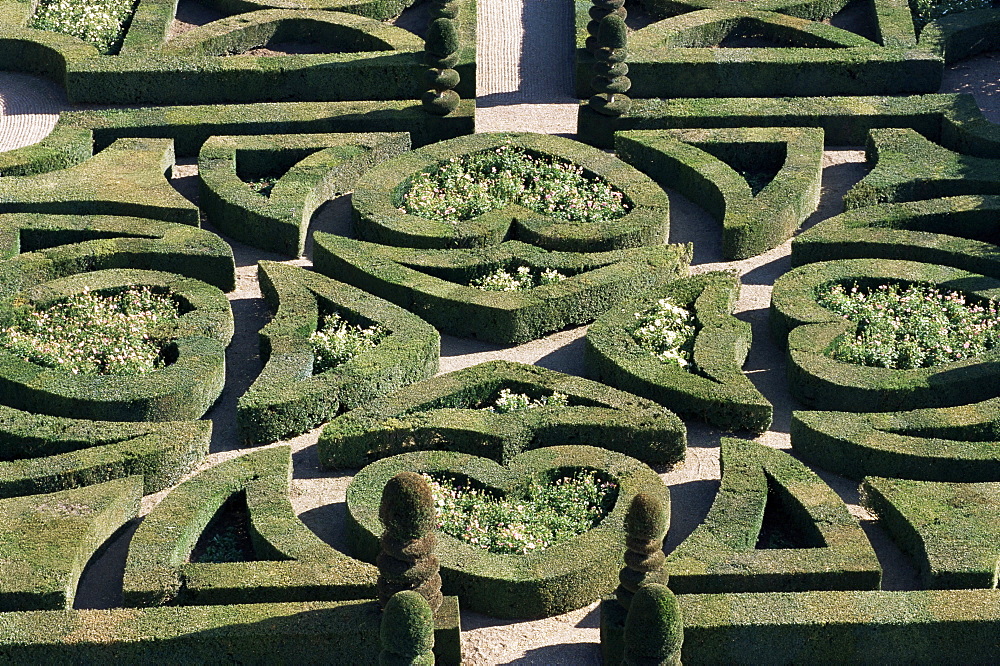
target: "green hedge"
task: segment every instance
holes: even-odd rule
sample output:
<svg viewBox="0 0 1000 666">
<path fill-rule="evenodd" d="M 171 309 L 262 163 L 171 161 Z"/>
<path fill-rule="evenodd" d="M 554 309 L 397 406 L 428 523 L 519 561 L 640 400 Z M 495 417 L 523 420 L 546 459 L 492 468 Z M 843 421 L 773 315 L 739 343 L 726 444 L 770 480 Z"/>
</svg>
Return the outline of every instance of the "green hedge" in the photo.
<svg viewBox="0 0 1000 666">
<path fill-rule="evenodd" d="M 893 204 L 880 204 L 854 209 L 816 224 L 792 240 L 792 266 L 822 261 L 859 258 L 902 259 L 949 266 L 1000 279 L 1000 263 L 995 242 L 996 219 L 1000 212 L 1000 196 L 967 195 Z"/>
<path fill-rule="evenodd" d="M 356 179 L 370 167 L 409 150 L 409 136 L 404 133 L 293 134 L 249 137 L 237 136 L 215 136 L 204 143 L 199 154 L 198 175 L 201 188 L 199 203 L 209 222 L 223 234 L 257 248 L 297 257 L 303 254 L 308 226 L 313 213 L 325 202 L 339 193 L 353 190 Z M 252 191 L 245 181 L 266 177 L 280 177 L 268 197 Z"/>
<path fill-rule="evenodd" d="M 299 133 L 376 132 L 410 132 L 412 143 L 418 146 L 472 132 L 475 107 L 474 100 L 463 101 L 458 108 L 446 117 L 428 114 L 419 103 L 407 100 L 375 102 L 302 102 L 100 109 L 64 112 L 67 124 L 93 130 L 95 146 L 102 148 L 123 137 L 167 137 L 175 139 L 178 155 L 196 156 L 202 144 L 211 136 Z"/>
<path fill-rule="evenodd" d="M 132 476 L 78 489 L 65 490 L 50 494 L 0 499 L 0 558 L 4 563 L 4 575 L 0 580 L 0 612 L 72 608 L 79 578 L 92 556 L 113 533 L 138 514 L 143 486 L 142 477 Z"/>
<path fill-rule="evenodd" d="M 734 274 L 715 272 L 678 279 L 640 298 L 632 299 L 600 316 L 588 329 L 583 354 L 588 376 L 616 387 L 653 399 L 686 418 L 695 418 L 727 430 L 747 430 L 758 433 L 767 431 L 772 421 L 772 407 L 741 370 L 751 344 L 751 326 L 731 315 L 739 294 L 740 282 Z M 636 342 L 631 334 L 636 325 L 635 314 L 652 306 L 662 297 L 693 312 L 697 331 L 691 370 L 664 363 Z"/>
<path fill-rule="evenodd" d="M 207 454 L 212 430 L 211 421 L 140 423 L 78 420 L 34 414 L 0 406 L 0 444 L 5 460 L 0 463 L 0 497 L 39 494 L 94 484 L 134 475 L 142 475 L 144 494 L 157 492 L 174 484 Z"/>
<path fill-rule="evenodd" d="M 226 292 L 235 288 L 235 270 L 232 248 L 213 233 L 191 226 L 142 218 L 95 215 L 68 215 L 25 213 L 12 213 L 0 216 L 0 296 L 10 296 L 18 291 L 43 282 L 77 273 L 116 268 L 125 268 L 166 271 L 206 282 Z"/>
<path fill-rule="evenodd" d="M 663 574 L 669 577 L 670 588 L 678 593 L 763 592 L 784 592 L 823 589 L 879 589 L 882 568 L 868 539 L 839 496 L 803 464 L 784 452 L 754 442 L 723 438 L 722 443 L 722 476 L 721 487 L 705 520 L 667 559 Z M 757 547 L 768 511 L 786 528 L 797 534 L 799 547 Z"/>
<path fill-rule="evenodd" d="M 946 64 L 951 64 L 984 52 L 994 51 L 1000 49 L 1000 9 L 992 8 L 958 12 L 935 20 L 926 25 L 920 34 L 920 45 L 938 53 L 944 58 Z"/>
<path fill-rule="evenodd" d="M 182 316 L 166 324 L 160 333 L 170 341 L 165 350 L 169 365 L 145 374 L 129 376 L 76 374 L 57 368 L 47 368 L 6 353 L 0 356 L 0 402 L 15 408 L 37 413 L 98 420 L 137 421 L 161 421 L 197 419 L 209 409 L 221 393 L 225 377 L 225 349 L 233 333 L 232 313 L 224 294 L 216 288 L 203 282 L 169 273 L 124 269 L 114 269 L 75 275 L 47 282 L 25 290 L 0 303 L 0 312 L 6 321 L 19 309 L 33 303 L 41 306 L 88 289 L 94 292 L 131 285 L 147 285 L 171 293 L 182 305 Z"/>
<path fill-rule="evenodd" d="M 686 433 L 683 423 L 671 412 L 653 402 L 599 383 L 535 366 L 503 361 L 491 361 L 412 385 L 335 418 L 323 430 L 318 445 L 320 465 L 327 468 L 360 467 L 379 458 L 412 449 L 446 449 L 490 458 L 504 464 L 527 449 L 572 443 L 606 447 L 654 464 L 673 464 L 684 460 Z M 543 407 L 504 414 L 491 413 L 481 407 L 492 402 L 503 388 L 537 398 L 559 392 L 569 396 L 569 407 Z"/>
<path fill-rule="evenodd" d="M 858 259 L 824 262 L 802 266 L 780 277 L 774 284 L 771 306 L 772 331 L 780 345 L 788 347 L 788 375 L 791 394 L 805 407 L 854 412 L 876 412 L 959 405 L 1000 396 L 1000 353 L 992 350 L 979 357 L 926 368 L 903 370 L 859 365 L 835 360 L 827 354 L 837 338 L 843 335 L 854 335 L 856 324 L 815 303 L 816 290 L 829 285 L 856 283 L 864 289 L 881 284 L 927 282 L 945 290 L 958 290 L 975 298 L 1000 299 L 1000 281 L 949 267 L 898 260 Z"/>
<path fill-rule="evenodd" d="M 1000 398 L 953 407 L 921 409 L 907 412 L 862 413 L 794 411 L 790 428 L 792 446 L 800 457 L 827 470 L 859 481 L 869 475 L 936 481 L 967 482 L 1000 480 Z"/>
<path fill-rule="evenodd" d="M 723 256 L 728 260 L 745 259 L 762 253 L 779 245 L 791 237 L 803 222 L 818 207 L 821 187 L 823 148 L 823 130 L 816 128 L 752 128 L 746 129 L 696 130 L 674 130 L 619 132 L 615 138 L 615 149 L 622 159 L 648 174 L 662 186 L 673 188 L 705 209 L 723 225 Z M 772 166 L 777 174 L 758 192 L 753 191 L 747 177 L 754 170 Z M 741 174 L 732 165 L 746 165 L 749 174 Z"/>
<path fill-rule="evenodd" d="M 303 433 L 344 410 L 359 408 L 393 390 L 434 375 L 438 368 L 440 336 L 430 325 L 395 305 L 351 287 L 298 267 L 261 261 L 259 274 L 262 292 L 276 311 L 273 319 L 260 333 L 262 355 L 266 363 L 264 369 L 247 392 L 238 400 L 237 421 L 242 437 L 254 443 L 274 441 Z M 319 374 L 313 375 L 314 353 L 308 338 L 319 326 L 320 316 L 337 311 L 347 320 L 366 325 L 378 324 L 389 333 L 375 349 L 362 353 L 340 366 Z"/>
<path fill-rule="evenodd" d="M 31 3 L 7 1 L 0 4 L 0 19 L 3 23 L 3 34 L 0 38 L 0 60 L 5 70 L 22 72 L 43 77 L 65 86 L 67 68 L 73 63 L 98 57 L 98 52 L 95 47 L 77 38 L 62 34 L 24 28 L 24 24 L 32 12 Z"/>
<path fill-rule="evenodd" d="M 0 153 L 0 176 L 26 176 L 69 168 L 92 158 L 92 132 L 88 129 L 70 126 L 62 122 L 58 122 L 50 133 L 38 143 Z"/>
<path fill-rule="evenodd" d="M 119 139 L 85 162 L 61 170 L 33 175 L 0 179 L 0 213 L 52 213 L 57 214 L 134 216 L 199 226 L 198 208 L 174 190 L 165 174 L 174 162 L 173 142 L 167 139 Z"/>
<path fill-rule="evenodd" d="M 924 586 L 934 589 L 996 588 L 1000 556 L 996 540 L 1000 534 L 1000 483 L 944 483 L 867 477 L 861 487 L 862 504 L 875 514 L 896 543 L 917 564 Z"/>
<path fill-rule="evenodd" d="M 284 446 L 254 452 L 219 464 L 180 484 L 146 516 L 130 542 L 123 587 L 125 606 L 224 604 L 374 598 L 377 569 L 346 556 L 319 539 L 295 514 L 288 498 L 291 469 L 291 448 Z M 244 493 L 250 517 L 250 529 L 254 552 L 259 561 L 228 563 L 187 563 L 189 556 L 206 526 L 226 500 L 238 493 Z"/>
<path fill-rule="evenodd" d="M 466 136 L 427 146 L 378 165 L 360 179 L 352 195 L 357 236 L 366 241 L 397 246 L 427 248 L 464 248 L 488 246 L 515 239 L 547 249 L 572 252 L 595 252 L 663 244 L 669 232 L 669 203 L 666 195 L 650 178 L 611 155 L 563 137 L 526 133 L 490 133 Z M 520 147 L 530 154 L 550 156 L 581 166 L 588 177 L 603 179 L 621 192 L 632 209 L 621 218 L 599 222 L 570 222 L 529 210 L 514 203 L 457 223 L 430 219 L 401 212 L 402 198 L 414 177 L 421 173 L 432 171 L 441 163 L 467 155 L 485 152 L 504 145 Z"/>
<path fill-rule="evenodd" d="M 612 511 L 595 528 L 571 540 L 528 555 L 494 554 L 439 532 L 435 554 L 440 561 L 443 592 L 460 597 L 464 609 L 502 618 L 541 618 L 577 609 L 612 591 L 616 585 L 625 543 L 624 518 L 632 499 L 639 491 L 656 496 L 664 506 L 669 506 L 669 491 L 653 470 L 637 460 L 604 449 L 582 446 L 559 446 L 529 451 L 514 457 L 505 468 L 488 459 L 457 452 L 434 451 L 406 453 L 374 463 L 357 473 L 347 490 L 348 530 L 356 555 L 373 562 L 380 549 L 378 541 L 383 529 L 377 513 L 385 482 L 401 471 L 457 473 L 505 494 L 514 492 L 533 475 L 553 480 L 575 469 L 597 470 L 605 473 L 618 484 L 618 496 Z"/>
<path fill-rule="evenodd" d="M 911 129 L 881 129 L 871 131 L 867 151 L 867 160 L 876 166 L 844 196 L 844 205 L 848 210 L 882 203 L 890 203 L 974 194 L 1000 194 L 1000 160 L 963 155 L 936 144 Z"/>
<path fill-rule="evenodd" d="M 0 660 L 12 662 L 55 663 L 217 663 L 231 660 L 249 664 L 278 661 L 299 664 L 328 664 L 332 661 L 361 665 L 378 664 L 381 613 L 375 600 L 350 601 L 258 604 L 130 609 L 39 611 L 1 614 L 0 621 L 5 629 L 0 637 Z M 461 664 L 458 600 L 448 597 L 435 618 L 435 653 L 440 664 Z"/>
<path fill-rule="evenodd" d="M 500 343 L 523 343 L 570 326 L 588 323 L 621 301 L 687 272 L 691 251 L 689 246 L 670 245 L 588 254 L 549 252 L 515 240 L 494 247 L 458 250 L 426 250 L 390 247 L 318 232 L 313 235 L 315 270 L 398 304 L 428 321 L 443 333 Z M 470 281 L 501 268 L 512 270 L 523 265 L 537 271 L 553 269 L 568 277 L 563 281 L 515 292 L 486 291 L 469 285 Z"/>
</svg>

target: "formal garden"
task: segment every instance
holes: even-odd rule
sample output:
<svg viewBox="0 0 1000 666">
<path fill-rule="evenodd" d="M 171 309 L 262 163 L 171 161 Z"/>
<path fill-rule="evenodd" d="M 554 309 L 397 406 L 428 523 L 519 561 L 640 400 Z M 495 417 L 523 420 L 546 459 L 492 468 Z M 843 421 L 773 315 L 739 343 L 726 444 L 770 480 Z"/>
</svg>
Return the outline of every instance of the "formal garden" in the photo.
<svg viewBox="0 0 1000 666">
<path fill-rule="evenodd" d="M 7 663 L 278 663 L 370 664 L 987 663 L 1000 659 L 1000 1 L 985 0 L 578 0 L 564 5 L 457 0 L 0 0 L 0 514 L 0 661 Z M 20 114 L 46 129 L 28 142 L 14 103 L 42 89 L 54 101 Z M 529 59 L 533 39 L 564 54 L 548 69 Z M 517 11 L 518 37 L 497 30 L 502 12 Z"/>
</svg>

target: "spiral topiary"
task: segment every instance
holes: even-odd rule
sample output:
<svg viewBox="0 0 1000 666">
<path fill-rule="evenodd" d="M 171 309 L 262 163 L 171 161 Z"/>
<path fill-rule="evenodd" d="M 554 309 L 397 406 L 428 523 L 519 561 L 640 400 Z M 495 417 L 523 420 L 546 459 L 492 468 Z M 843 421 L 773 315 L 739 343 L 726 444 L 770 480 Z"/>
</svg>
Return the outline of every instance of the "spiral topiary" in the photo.
<svg viewBox="0 0 1000 666">
<path fill-rule="evenodd" d="M 425 40 L 426 61 L 430 68 L 425 74 L 425 79 L 431 89 L 426 91 L 420 100 L 425 110 L 435 115 L 446 115 L 455 109 L 460 101 L 460 97 L 453 89 L 460 81 L 459 73 L 452 68 L 457 64 L 460 44 L 458 29 L 455 20 L 442 16 L 431 20 Z"/>
<path fill-rule="evenodd" d="M 613 14 L 619 17 L 624 21 L 627 17 L 627 11 L 624 7 L 625 0 L 592 0 L 592 5 L 589 10 L 589 14 L 591 18 L 587 25 L 588 36 L 586 40 L 586 47 L 589 52 L 595 53 L 599 47 L 598 42 L 598 35 L 601 21 L 607 16 Z"/>
<path fill-rule="evenodd" d="M 375 560 L 379 570 L 377 589 L 379 601 L 384 606 L 398 591 L 412 590 L 425 597 L 433 613 L 437 611 L 443 601 L 438 559 L 432 554 L 436 543 L 436 515 L 432 492 L 424 477 L 412 472 L 401 472 L 388 481 L 383 491 L 379 512 L 384 529 L 381 539 L 381 551 Z"/>
<path fill-rule="evenodd" d="M 625 518 L 626 541 L 625 566 L 619 573 L 620 584 L 615 592 L 617 600 L 628 611 L 634 595 L 641 586 L 653 578 L 652 574 L 660 572 L 664 564 L 663 541 L 668 529 L 668 516 L 661 502 L 654 496 L 644 493 L 639 493 L 633 498 Z M 655 580 L 662 582 L 664 575 L 656 575 Z"/>
<path fill-rule="evenodd" d="M 669 588 L 661 584 L 651 583 L 641 586 L 634 596 L 625 622 L 624 633 L 624 657 L 622 663 L 627 666 L 664 666 L 679 665 L 681 661 L 681 649 L 683 641 L 683 622 L 679 606 L 675 596 Z"/>
<path fill-rule="evenodd" d="M 432 651 L 434 646 L 434 622 L 432 610 L 426 599 L 415 591 L 402 591 L 393 595 L 385 605 L 380 628 L 380 637 L 381 649 L 378 662 L 382 666 L 431 666 L 436 662 Z"/>
<path fill-rule="evenodd" d="M 458 0 L 433 0 L 429 8 L 429 12 L 432 19 L 439 18 L 456 19 L 460 12 L 460 6 Z"/>
<path fill-rule="evenodd" d="M 624 94 L 631 86 L 631 80 L 626 76 L 629 66 L 624 62 L 627 56 L 627 28 L 622 17 L 612 13 L 604 17 L 600 22 L 597 35 L 597 48 L 595 52 L 596 62 L 594 66 L 595 75 L 591 82 L 591 87 L 598 93 L 589 99 L 589 106 L 597 112 L 610 116 L 618 116 L 628 111 L 632 101 Z"/>
</svg>

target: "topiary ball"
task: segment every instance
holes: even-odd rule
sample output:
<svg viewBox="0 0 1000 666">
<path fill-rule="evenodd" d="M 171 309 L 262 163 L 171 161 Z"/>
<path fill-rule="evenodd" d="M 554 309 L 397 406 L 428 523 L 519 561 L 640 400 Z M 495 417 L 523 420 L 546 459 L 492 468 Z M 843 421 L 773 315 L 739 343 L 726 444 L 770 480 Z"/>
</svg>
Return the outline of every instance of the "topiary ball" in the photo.
<svg viewBox="0 0 1000 666">
<path fill-rule="evenodd" d="M 428 602 L 419 593 L 412 591 L 401 591 L 392 596 L 385 606 L 380 627 L 380 641 L 382 649 L 379 658 L 379 663 L 385 665 L 434 665 L 434 657 L 432 652 L 434 644 L 434 617 Z"/>
<path fill-rule="evenodd" d="M 433 496 L 430 486 L 422 476 L 413 472 L 405 471 L 398 474 L 388 481 L 383 491 L 379 511 L 379 516 L 387 532 L 397 539 L 420 539 L 436 527 L 436 514 Z"/>
<path fill-rule="evenodd" d="M 460 81 L 460 76 L 458 72 L 452 69 L 441 69 L 431 68 L 425 71 L 425 81 L 428 86 L 438 91 L 443 91 L 452 89 L 456 87 Z"/>
<path fill-rule="evenodd" d="M 439 94 L 433 90 L 425 92 L 421 99 L 422 104 L 425 110 L 435 115 L 446 115 L 455 109 L 460 104 L 460 96 L 453 90 L 448 90 L 444 91 Z"/>
<path fill-rule="evenodd" d="M 445 57 L 457 52 L 460 46 L 460 38 L 455 22 L 447 18 L 436 18 L 430 23 L 425 40 L 425 49 L 427 53 L 439 58 Z"/>
<path fill-rule="evenodd" d="M 624 626 L 624 655 L 623 664 L 648 666 L 652 664 L 665 665 L 680 664 L 683 635 L 683 623 L 678 603 L 675 596 L 669 588 L 660 584 L 651 583 L 641 586 L 632 599 Z"/>
<path fill-rule="evenodd" d="M 641 492 L 634 496 L 625 518 L 625 529 L 629 539 L 656 540 L 662 540 L 668 531 L 668 516 L 662 504 L 655 496 Z"/>
</svg>

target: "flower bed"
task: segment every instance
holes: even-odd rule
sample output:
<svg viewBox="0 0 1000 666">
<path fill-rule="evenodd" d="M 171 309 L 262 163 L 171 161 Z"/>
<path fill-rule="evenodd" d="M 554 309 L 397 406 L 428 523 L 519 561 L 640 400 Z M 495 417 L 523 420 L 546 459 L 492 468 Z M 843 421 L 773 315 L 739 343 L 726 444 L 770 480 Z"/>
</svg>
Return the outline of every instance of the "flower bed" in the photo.
<svg viewBox="0 0 1000 666">
<path fill-rule="evenodd" d="M 87 0 L 83 2 L 76 0 L 42 0 L 38 5 L 31 23 L 32 28 L 51 31 L 74 36 L 92 44 L 103 54 L 109 54 L 116 50 L 124 34 L 126 25 L 131 18 L 137 2 L 133 0 Z"/>
</svg>

